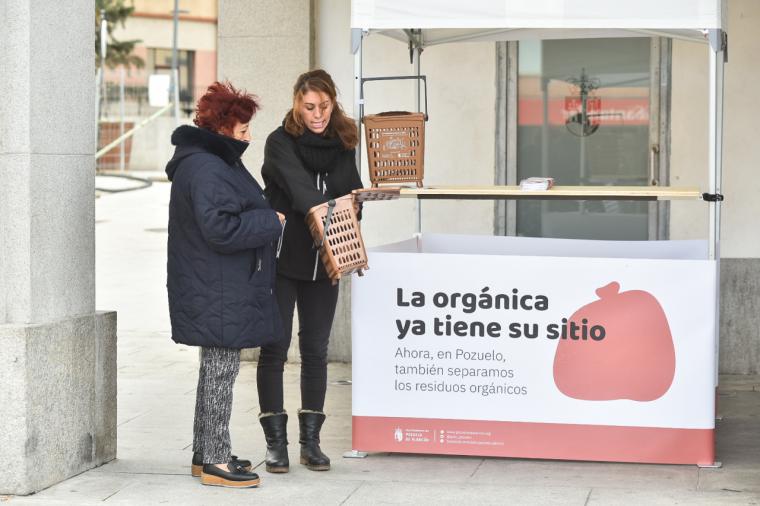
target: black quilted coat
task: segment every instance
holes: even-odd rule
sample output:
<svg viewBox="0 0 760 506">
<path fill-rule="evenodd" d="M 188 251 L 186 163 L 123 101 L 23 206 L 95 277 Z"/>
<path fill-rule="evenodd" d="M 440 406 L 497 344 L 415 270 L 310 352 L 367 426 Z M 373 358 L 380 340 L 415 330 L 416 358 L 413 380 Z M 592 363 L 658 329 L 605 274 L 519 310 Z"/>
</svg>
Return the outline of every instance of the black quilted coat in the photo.
<svg viewBox="0 0 760 506">
<path fill-rule="evenodd" d="M 273 291 L 275 276 L 275 251 L 282 229 L 275 212 L 265 198 L 261 187 L 243 165 L 240 159 L 248 144 L 207 130 L 190 126 L 181 126 L 174 131 L 171 141 L 176 147 L 174 156 L 167 165 L 166 172 L 172 184 L 169 208 L 167 278 L 167 284 L 173 340 L 179 343 L 206 347 L 243 348 L 255 347 L 282 338 L 282 325 Z"/>
</svg>

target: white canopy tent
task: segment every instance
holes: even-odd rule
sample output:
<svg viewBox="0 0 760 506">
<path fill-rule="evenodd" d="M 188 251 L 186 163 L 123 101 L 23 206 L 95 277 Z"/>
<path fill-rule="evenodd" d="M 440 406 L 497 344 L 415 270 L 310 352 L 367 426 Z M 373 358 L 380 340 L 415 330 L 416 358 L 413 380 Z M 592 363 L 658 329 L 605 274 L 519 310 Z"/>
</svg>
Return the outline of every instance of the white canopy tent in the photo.
<svg viewBox="0 0 760 506">
<path fill-rule="evenodd" d="M 351 11 L 352 44 L 355 55 L 355 111 L 363 111 L 361 95 L 362 71 L 362 39 L 370 33 L 377 32 L 408 43 L 410 49 L 417 48 L 417 71 L 419 75 L 419 49 L 432 45 L 468 41 L 511 41 L 545 39 L 631 37 L 667 37 L 703 43 L 709 48 L 709 106 L 709 135 L 708 190 L 703 195 L 709 206 L 709 258 L 716 261 L 716 268 L 719 272 L 720 211 L 722 171 L 722 135 L 724 63 L 727 55 L 726 12 L 725 0 L 630 0 L 626 1 L 588 0 L 352 0 Z M 716 297 L 716 337 L 718 333 L 719 298 Z M 715 289 L 717 294 L 720 284 L 718 280 Z"/>
<path fill-rule="evenodd" d="M 726 53 L 725 0 L 641 0 L 631 1 L 587 0 L 470 0 L 466 2 L 456 0 L 352 0 L 351 21 L 353 48 L 355 55 L 356 111 L 363 110 L 360 87 L 362 78 L 361 42 L 368 33 L 377 32 L 409 43 L 411 47 L 421 48 L 438 44 L 467 41 L 514 41 L 518 40 L 608 37 L 644 37 L 659 36 L 708 43 L 710 49 L 709 150 L 708 180 L 709 186 L 706 197 L 710 202 L 710 259 L 719 259 L 723 88 L 723 67 Z"/>
</svg>

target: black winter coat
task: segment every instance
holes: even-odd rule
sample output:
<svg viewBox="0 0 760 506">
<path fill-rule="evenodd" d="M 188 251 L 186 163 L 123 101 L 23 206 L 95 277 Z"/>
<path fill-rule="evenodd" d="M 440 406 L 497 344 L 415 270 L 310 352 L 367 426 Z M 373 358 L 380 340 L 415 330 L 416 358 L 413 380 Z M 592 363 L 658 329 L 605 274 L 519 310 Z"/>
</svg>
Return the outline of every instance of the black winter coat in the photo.
<svg viewBox="0 0 760 506">
<path fill-rule="evenodd" d="M 174 157 L 167 163 L 166 172 L 172 184 L 169 208 L 167 278 L 167 284 L 173 340 L 179 343 L 206 347 L 243 348 L 255 347 L 282 338 L 282 322 L 273 292 L 275 275 L 275 249 L 282 230 L 278 217 L 265 198 L 262 189 L 239 159 L 249 144 L 207 130 L 190 126 L 179 126 L 172 135 L 172 142 L 176 147 Z"/>
<path fill-rule="evenodd" d="M 304 149 L 298 149 L 300 140 L 293 137 L 281 126 L 270 134 L 266 141 L 262 175 L 265 185 L 265 194 L 274 209 L 284 214 L 287 219 L 277 265 L 278 274 L 292 279 L 303 280 L 313 280 L 315 263 L 318 267 L 316 279 L 326 279 L 327 275 L 321 260 L 317 261 L 318 252 L 314 246 L 305 218 L 310 208 L 346 194 L 363 186 L 356 167 L 354 149 L 345 149 L 340 145 L 333 148 L 321 146 L 306 152 L 314 156 L 304 155 Z M 304 136 L 317 137 L 307 131 Z"/>
</svg>

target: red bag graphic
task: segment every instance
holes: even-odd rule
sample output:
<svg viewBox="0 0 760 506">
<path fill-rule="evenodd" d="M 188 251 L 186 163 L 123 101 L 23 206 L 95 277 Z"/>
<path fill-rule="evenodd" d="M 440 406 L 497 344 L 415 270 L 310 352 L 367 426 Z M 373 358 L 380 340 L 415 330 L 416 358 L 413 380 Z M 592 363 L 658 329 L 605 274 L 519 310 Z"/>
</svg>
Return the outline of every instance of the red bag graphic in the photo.
<svg viewBox="0 0 760 506">
<path fill-rule="evenodd" d="M 606 400 L 627 399 L 639 401 L 651 401 L 659 398 L 667 392 L 673 380 L 675 371 L 675 352 L 672 337 L 666 315 L 656 298 L 648 292 L 635 290 L 619 293 L 620 285 L 615 281 L 595 291 L 600 299 L 578 309 L 568 320 L 567 327 L 573 321 L 579 328 L 587 319 L 586 328 L 599 324 L 606 330 L 602 340 L 560 338 L 555 355 L 553 371 L 556 386 L 564 395 L 581 400 Z"/>
</svg>

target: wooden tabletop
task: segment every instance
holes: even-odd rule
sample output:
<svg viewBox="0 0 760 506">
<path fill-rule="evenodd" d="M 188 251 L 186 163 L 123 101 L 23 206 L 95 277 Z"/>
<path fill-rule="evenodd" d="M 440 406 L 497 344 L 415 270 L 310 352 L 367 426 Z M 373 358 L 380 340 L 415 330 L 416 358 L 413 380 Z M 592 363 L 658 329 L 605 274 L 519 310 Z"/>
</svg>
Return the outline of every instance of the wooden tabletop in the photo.
<svg viewBox="0 0 760 506">
<path fill-rule="evenodd" d="M 548 200 L 560 199 L 565 200 L 701 200 L 703 195 L 697 187 L 637 186 L 555 186 L 548 190 L 525 191 L 516 186 L 427 186 L 422 188 L 410 187 L 401 187 L 400 192 L 400 198 L 437 199 L 525 199 Z"/>
</svg>

